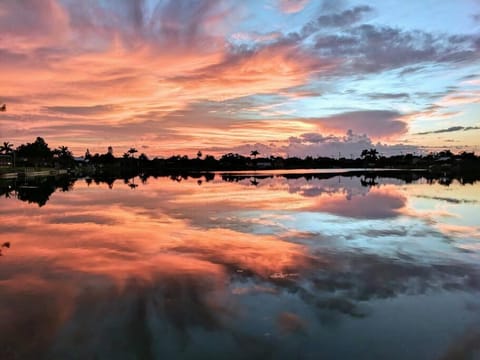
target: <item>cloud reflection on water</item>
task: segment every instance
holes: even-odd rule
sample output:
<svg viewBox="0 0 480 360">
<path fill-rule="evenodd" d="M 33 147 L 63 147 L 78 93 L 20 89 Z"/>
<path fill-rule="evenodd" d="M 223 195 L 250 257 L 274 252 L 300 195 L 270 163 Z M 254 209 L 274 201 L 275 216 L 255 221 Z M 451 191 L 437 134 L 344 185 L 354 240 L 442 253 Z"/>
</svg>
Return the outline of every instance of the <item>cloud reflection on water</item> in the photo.
<svg viewBox="0 0 480 360">
<path fill-rule="evenodd" d="M 93 356 L 123 358 L 155 358 L 182 353 L 186 358 L 198 351 L 208 356 L 214 344 L 221 344 L 218 354 L 237 353 L 233 358 L 256 357 L 289 358 L 297 341 L 305 343 L 305 354 L 320 354 L 314 347 L 318 331 L 375 317 L 377 302 L 387 299 L 399 301 L 405 296 L 418 298 L 419 303 L 436 294 L 477 294 L 480 290 L 480 271 L 473 260 L 478 259 L 478 239 L 469 243 L 472 258 L 461 259 L 454 243 L 445 243 L 441 236 L 441 216 L 424 220 L 409 194 L 429 186 L 424 184 L 410 188 L 387 179 L 379 186 L 363 187 L 356 177 L 313 181 L 267 178 L 254 187 L 247 180 L 232 184 L 218 180 L 199 186 L 194 179 L 179 184 L 166 179 L 152 180 L 132 191 L 118 187 L 112 189 L 76 182 L 72 192 L 54 193 L 46 206 L 40 208 L 12 199 L 1 199 L 2 233 L 13 243 L 8 255 L 0 258 L 0 338 L 4 344 L 4 356 L 34 358 L 34 354 L 44 354 L 44 358 L 89 358 Z M 452 315 L 452 332 L 467 326 L 461 318 Z M 429 258 L 417 249 L 420 245 L 436 254 Z M 302 214 L 307 214 L 316 224 L 302 222 Z M 476 202 L 461 203 L 475 211 Z M 292 339 L 287 345 L 281 341 L 284 337 Z M 77 355 L 69 355 L 74 348 L 79 350 Z"/>
</svg>

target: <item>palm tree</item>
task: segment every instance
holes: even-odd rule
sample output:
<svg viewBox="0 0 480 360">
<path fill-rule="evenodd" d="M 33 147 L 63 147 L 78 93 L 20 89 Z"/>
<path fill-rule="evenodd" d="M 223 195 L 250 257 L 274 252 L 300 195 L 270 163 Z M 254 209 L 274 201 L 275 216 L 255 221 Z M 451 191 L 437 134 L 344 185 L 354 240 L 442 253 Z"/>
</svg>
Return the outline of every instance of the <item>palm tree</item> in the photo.
<svg viewBox="0 0 480 360">
<path fill-rule="evenodd" d="M 250 154 L 255 158 L 256 158 L 256 156 L 260 154 L 259 151 L 255 150 L 252 150 Z"/>
<path fill-rule="evenodd" d="M 7 155 L 13 152 L 13 144 L 12 144 L 8 142 L 4 142 L 2 146 L 0 146 L 0 153 L 3 153 Z"/>
<path fill-rule="evenodd" d="M 138 152 L 138 150 L 132 147 L 133 148 L 130 148 L 127 152 L 130 154 L 132 158 L 134 158 L 134 154 Z"/>
<path fill-rule="evenodd" d="M 197 153 L 197 158 L 200 159 L 201 159 L 202 155 L 203 155 L 201 151 L 199 150 Z"/>
<path fill-rule="evenodd" d="M 364 149 L 361 153 L 361 158 L 362 158 L 368 161 L 376 161 L 378 158 L 378 154 L 379 154 L 377 150 L 373 148 L 369 149 L 370 150 Z"/>
<path fill-rule="evenodd" d="M 69 156 L 71 155 L 71 151 L 69 150 L 67 146 L 62 146 L 58 147 L 58 153 L 60 157 L 64 157 Z"/>
</svg>

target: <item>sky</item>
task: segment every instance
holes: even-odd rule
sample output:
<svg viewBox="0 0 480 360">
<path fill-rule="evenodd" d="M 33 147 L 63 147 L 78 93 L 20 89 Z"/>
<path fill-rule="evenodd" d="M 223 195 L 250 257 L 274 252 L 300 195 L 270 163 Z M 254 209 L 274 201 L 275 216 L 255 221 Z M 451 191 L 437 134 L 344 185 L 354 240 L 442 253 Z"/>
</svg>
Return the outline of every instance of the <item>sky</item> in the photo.
<svg viewBox="0 0 480 360">
<path fill-rule="evenodd" d="M 480 0 L 439 1 L 347 0 L 203 0 L 83 0 L 0 0 L 0 104 L 7 103 L 7 112 L 0 112 L 0 140 L 19 145 L 42 136 L 52 148 L 65 145 L 81 156 L 85 151 L 105 153 L 110 145 L 118 157 L 131 146 L 151 156 L 195 155 L 199 149 L 205 154 L 217 155 L 229 152 L 248 154 L 255 148 L 263 155 L 304 156 L 357 156 L 364 148 L 375 147 L 383 154 L 438 151 L 449 148 L 455 152 L 480 150 Z"/>
</svg>

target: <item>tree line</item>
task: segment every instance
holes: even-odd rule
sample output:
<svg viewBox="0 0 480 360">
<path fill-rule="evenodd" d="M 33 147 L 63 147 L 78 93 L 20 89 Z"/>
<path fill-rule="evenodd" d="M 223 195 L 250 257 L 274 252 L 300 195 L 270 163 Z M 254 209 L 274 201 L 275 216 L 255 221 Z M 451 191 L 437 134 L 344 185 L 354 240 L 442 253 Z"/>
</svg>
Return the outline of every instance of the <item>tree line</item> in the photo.
<svg viewBox="0 0 480 360">
<path fill-rule="evenodd" d="M 363 150 L 358 158 L 345 158 L 317 157 L 307 156 L 303 158 L 274 156 L 260 157 L 261 153 L 256 149 L 252 149 L 248 155 L 243 155 L 236 153 L 229 153 L 216 157 L 209 155 L 204 156 L 201 150 L 197 152 L 196 157 L 190 158 L 186 155 L 176 155 L 165 158 L 156 157 L 150 158 L 145 152 L 137 156 L 138 150 L 133 147 L 128 150 L 120 157 L 114 156 L 112 147 L 108 147 L 107 152 L 91 154 L 88 148 L 83 156 L 76 159 L 67 145 L 51 149 L 42 137 L 37 137 L 33 142 L 19 145 L 16 149 L 10 142 L 5 142 L 0 147 L 0 154 L 10 156 L 12 166 L 19 167 L 52 167 L 86 171 L 154 172 L 169 171 L 202 171 L 264 169 L 361 168 L 427 168 L 436 171 L 459 171 L 466 172 L 479 171 L 480 158 L 472 152 L 464 152 L 454 155 L 449 149 L 437 153 L 421 154 L 405 154 L 389 156 L 382 155 L 374 148 Z"/>
</svg>

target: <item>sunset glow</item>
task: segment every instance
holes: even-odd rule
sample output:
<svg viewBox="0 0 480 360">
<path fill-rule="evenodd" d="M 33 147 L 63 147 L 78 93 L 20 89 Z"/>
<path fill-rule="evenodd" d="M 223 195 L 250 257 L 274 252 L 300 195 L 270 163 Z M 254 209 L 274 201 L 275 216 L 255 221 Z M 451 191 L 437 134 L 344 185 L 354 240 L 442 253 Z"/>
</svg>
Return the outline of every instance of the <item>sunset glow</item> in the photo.
<svg viewBox="0 0 480 360">
<path fill-rule="evenodd" d="M 217 155 L 228 152 L 248 153 L 256 147 L 262 155 L 307 155 L 358 154 L 361 150 L 381 143 L 381 153 L 422 152 L 450 148 L 454 151 L 478 151 L 480 128 L 480 3 L 476 0 L 404 2 L 382 1 L 356 1 L 270 0 L 260 1 L 208 0 L 204 1 L 152 0 L 113 1 L 31 0 L 27 1 L 0 1 L 0 105 L 6 103 L 8 111 L 0 113 L 0 138 L 18 145 L 42 135 L 52 148 L 67 144 L 78 157 L 87 150 L 103 153 L 111 145 L 118 156 L 132 146 L 152 156 L 193 155 L 199 150 L 206 154 Z"/>
</svg>

